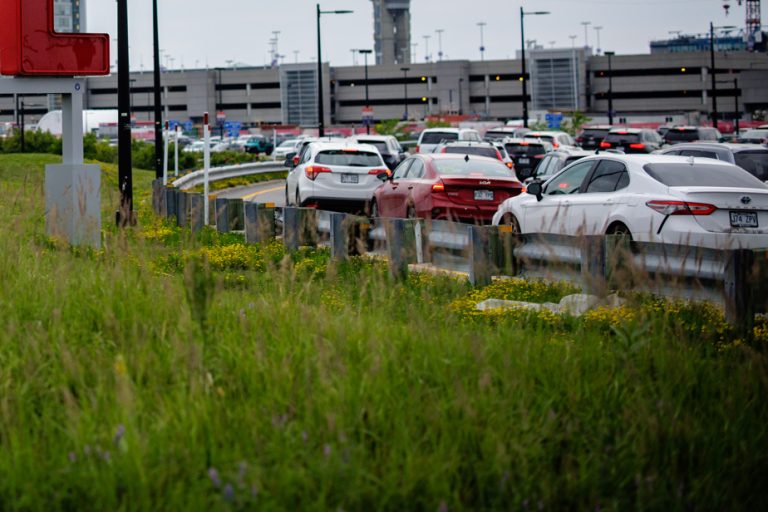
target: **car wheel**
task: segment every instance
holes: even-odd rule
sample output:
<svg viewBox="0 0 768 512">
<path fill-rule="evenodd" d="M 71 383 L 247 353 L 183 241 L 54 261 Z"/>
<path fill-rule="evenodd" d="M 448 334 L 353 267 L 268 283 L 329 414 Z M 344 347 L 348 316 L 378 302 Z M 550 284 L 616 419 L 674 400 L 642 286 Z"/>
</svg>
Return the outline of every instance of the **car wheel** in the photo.
<svg viewBox="0 0 768 512">
<path fill-rule="evenodd" d="M 618 222 L 611 225 L 608 229 L 606 233 L 607 235 L 611 235 L 627 237 L 631 243 L 632 239 L 633 240 L 631 232 L 627 226 L 622 223 Z"/>
<path fill-rule="evenodd" d="M 521 234 L 521 230 L 518 219 L 511 213 L 508 213 L 503 216 L 501 220 L 500 225 L 506 226 L 510 226 L 512 229 L 512 233 L 517 235 Z"/>
<path fill-rule="evenodd" d="M 379 208 L 377 202 L 374 198 L 370 204 L 369 212 L 371 220 L 374 220 L 380 217 Z"/>
</svg>

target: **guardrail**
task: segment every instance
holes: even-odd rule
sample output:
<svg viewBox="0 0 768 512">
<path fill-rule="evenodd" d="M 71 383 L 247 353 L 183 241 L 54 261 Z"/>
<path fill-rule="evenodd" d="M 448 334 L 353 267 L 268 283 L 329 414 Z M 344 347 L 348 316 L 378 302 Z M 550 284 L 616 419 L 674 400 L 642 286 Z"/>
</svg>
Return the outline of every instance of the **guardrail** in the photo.
<svg viewBox="0 0 768 512">
<path fill-rule="evenodd" d="M 727 320 L 746 333 L 751 332 L 755 314 L 768 312 L 768 250 L 718 250 L 688 246 L 631 242 L 623 236 L 570 236 L 535 234 L 517 235 L 505 226 L 479 226 L 445 221 L 406 219 L 371 219 L 346 214 L 291 207 L 282 208 L 236 199 L 214 199 L 212 203 L 210 224 L 220 231 L 244 231 L 246 243 L 260 243 L 279 236 L 288 250 L 295 250 L 302 246 L 329 245 L 333 259 L 342 260 L 354 254 L 377 254 L 386 256 L 391 274 L 399 279 L 407 275 L 410 265 L 465 273 L 473 285 L 488 285 L 494 277 L 511 276 L 569 281 L 582 287 L 586 293 L 604 296 L 611 290 L 629 290 L 685 299 L 714 301 L 724 305 Z M 203 196 L 170 188 L 165 190 L 164 208 L 157 211 L 196 231 L 203 228 Z"/>
<path fill-rule="evenodd" d="M 287 170 L 282 162 L 259 162 L 255 163 L 250 163 L 212 168 L 209 171 L 209 182 L 259 174 L 265 174 L 278 171 Z M 204 178 L 204 170 L 189 173 L 173 181 L 172 186 L 181 190 L 187 190 L 203 184 Z"/>
</svg>

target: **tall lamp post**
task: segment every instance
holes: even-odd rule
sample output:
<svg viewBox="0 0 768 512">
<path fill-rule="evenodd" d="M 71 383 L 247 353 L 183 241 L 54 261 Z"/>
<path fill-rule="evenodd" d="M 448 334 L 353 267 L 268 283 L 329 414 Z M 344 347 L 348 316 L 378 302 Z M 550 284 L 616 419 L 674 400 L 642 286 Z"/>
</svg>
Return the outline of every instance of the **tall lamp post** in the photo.
<svg viewBox="0 0 768 512">
<path fill-rule="evenodd" d="M 403 67 L 399 69 L 404 72 L 404 115 L 403 120 L 406 121 L 408 120 L 408 81 L 407 74 L 411 67 Z"/>
<path fill-rule="evenodd" d="M 524 17 L 527 15 L 547 15 L 551 13 L 548 11 L 539 11 L 525 12 L 522 6 L 520 9 L 521 35 L 522 72 L 521 80 L 522 84 L 523 119 L 524 127 L 528 128 L 528 112 L 527 89 L 527 80 L 526 59 L 525 46 L 524 23 Z"/>
<path fill-rule="evenodd" d="M 477 23 L 477 25 L 480 29 L 480 49 L 481 61 L 484 61 L 485 48 L 484 41 L 484 27 L 488 25 L 487 24 L 486 22 L 481 22 Z"/>
<path fill-rule="evenodd" d="M 131 142 L 130 82 L 128 14 L 127 0 L 117 0 L 118 32 L 118 162 L 118 183 L 121 196 L 119 209 L 116 216 L 117 226 L 122 227 L 132 225 L 134 220 L 133 211 L 132 165 Z"/>
<path fill-rule="evenodd" d="M 317 18 L 317 75 L 318 85 L 317 89 L 318 97 L 318 118 L 319 136 L 322 137 L 325 135 L 324 105 L 323 96 L 322 57 L 321 34 L 321 15 L 326 14 L 349 14 L 353 12 L 352 10 L 342 10 L 322 11 L 319 2 L 316 6 Z"/>
<path fill-rule="evenodd" d="M 616 53 L 612 51 L 605 51 L 604 55 L 608 57 L 608 78 L 609 82 L 608 89 L 608 124 L 613 126 L 613 102 L 612 79 L 612 58 Z"/>
<path fill-rule="evenodd" d="M 154 68 L 153 72 L 154 112 L 155 154 L 155 163 L 156 179 L 161 179 L 163 175 L 163 146 L 162 123 L 161 75 L 160 62 L 159 30 L 158 19 L 158 0 L 153 0 L 153 64 Z"/>
<path fill-rule="evenodd" d="M 464 78 L 459 78 L 458 89 L 458 99 L 459 103 L 458 108 L 458 115 L 463 115 L 463 84 Z"/>
<path fill-rule="evenodd" d="M 367 49 L 361 49 L 356 51 L 364 56 L 365 82 L 365 99 L 366 109 L 370 109 L 369 88 L 368 60 L 368 55 L 372 54 L 373 50 Z M 366 117 L 366 133 L 370 136 L 370 129 L 371 119 Z"/>
</svg>

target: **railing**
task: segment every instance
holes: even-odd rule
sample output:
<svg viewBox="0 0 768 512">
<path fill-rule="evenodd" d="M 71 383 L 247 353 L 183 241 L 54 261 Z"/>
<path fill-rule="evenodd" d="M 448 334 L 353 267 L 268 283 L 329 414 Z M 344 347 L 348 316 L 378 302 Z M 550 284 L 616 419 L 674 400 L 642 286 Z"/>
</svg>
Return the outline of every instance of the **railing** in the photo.
<svg viewBox="0 0 768 512">
<path fill-rule="evenodd" d="M 253 175 L 273 173 L 278 171 L 287 170 L 282 162 L 261 162 L 211 168 L 209 171 L 209 182 Z M 175 180 L 171 185 L 181 190 L 188 190 L 203 184 L 204 180 L 204 171 L 200 170 L 185 175 Z"/>
<path fill-rule="evenodd" d="M 426 269 L 464 272 L 473 285 L 486 285 L 497 276 L 512 276 L 570 281 L 582 287 L 586 293 L 604 296 L 611 290 L 628 290 L 684 299 L 713 301 L 724 305 L 727 320 L 747 332 L 751 331 L 755 314 L 768 312 L 768 251 L 706 249 L 697 247 L 633 242 L 621 236 L 516 235 L 504 226 L 480 226 L 444 221 L 403 219 L 373 219 L 306 208 L 282 208 L 234 199 L 213 199 L 209 224 L 221 231 L 243 231 L 247 243 L 260 243 L 280 236 L 287 249 L 295 250 L 302 246 L 329 245 L 333 259 L 342 260 L 353 254 L 373 253 L 386 256 L 391 275 L 399 278 L 407 275 L 410 265 L 420 265 Z M 204 227 L 202 195 L 159 187 L 156 191 L 156 211 L 195 231 Z"/>
</svg>

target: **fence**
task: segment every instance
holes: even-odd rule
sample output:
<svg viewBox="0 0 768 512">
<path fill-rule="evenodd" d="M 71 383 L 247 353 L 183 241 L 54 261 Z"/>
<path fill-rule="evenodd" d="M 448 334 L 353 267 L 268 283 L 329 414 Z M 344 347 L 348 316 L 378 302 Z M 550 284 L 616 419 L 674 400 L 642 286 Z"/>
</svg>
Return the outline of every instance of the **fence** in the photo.
<svg viewBox="0 0 768 512">
<path fill-rule="evenodd" d="M 753 326 L 755 313 L 765 313 L 768 300 L 768 250 L 719 250 L 688 246 L 632 242 L 621 236 L 517 235 L 505 226 L 480 226 L 444 221 L 401 219 L 369 219 L 346 214 L 291 207 L 280 208 L 236 199 L 211 199 L 211 225 L 221 232 L 244 231 L 246 243 L 260 243 L 279 236 L 290 251 L 303 246 L 329 245 L 333 259 L 342 260 L 353 254 L 377 254 L 386 256 L 391 274 L 396 277 L 406 276 L 410 265 L 465 273 L 472 285 L 486 285 L 496 276 L 515 276 L 569 281 L 582 287 L 586 293 L 604 296 L 612 289 L 630 290 L 686 299 L 715 301 L 724 305 L 727 320 L 748 333 Z M 156 185 L 156 211 L 195 231 L 203 228 L 203 196 Z"/>
</svg>

